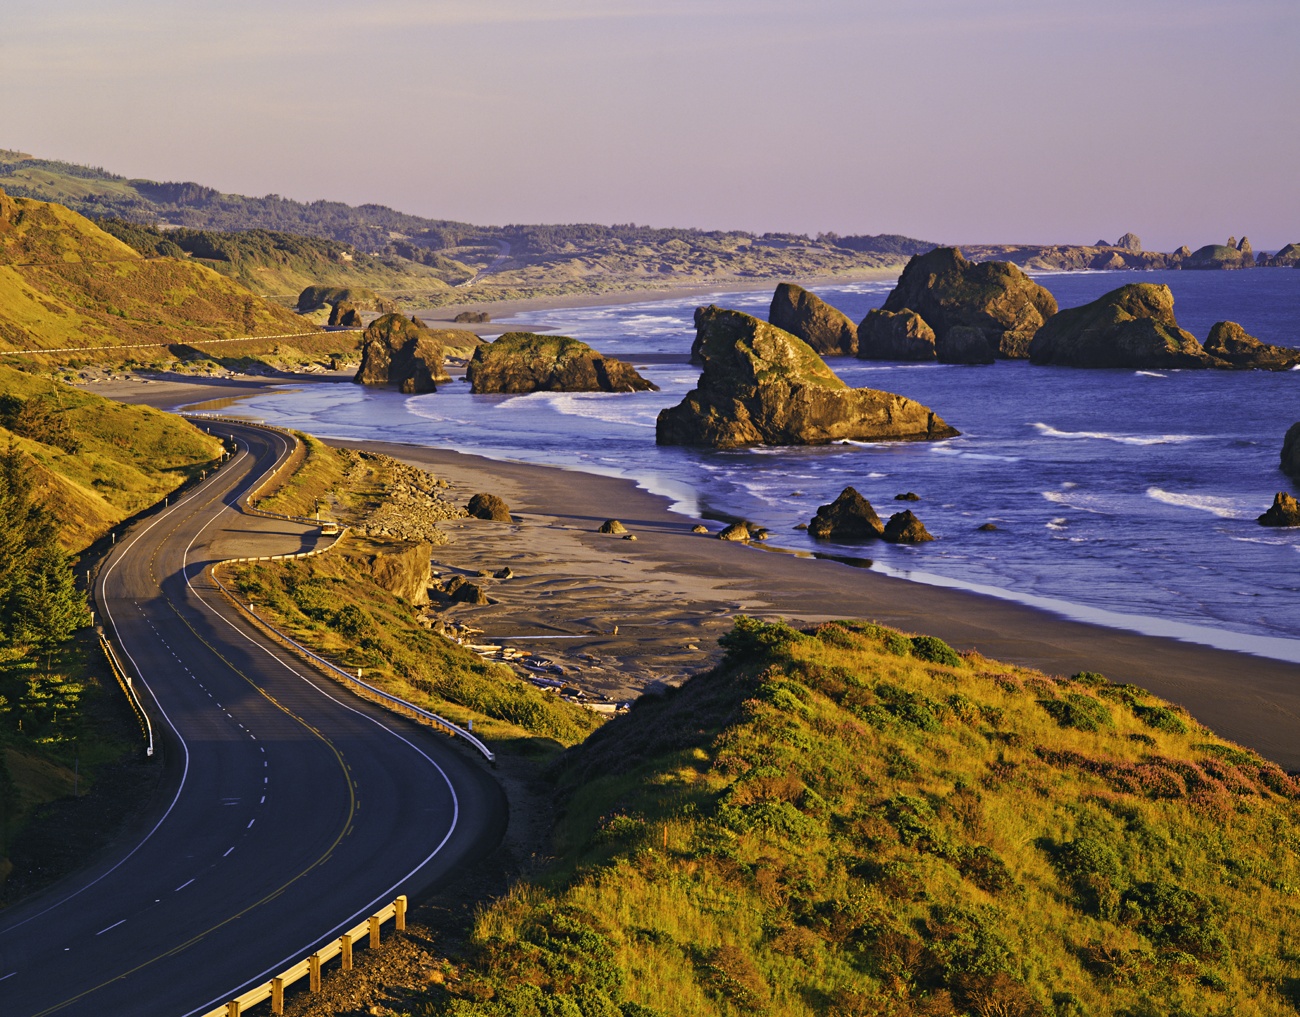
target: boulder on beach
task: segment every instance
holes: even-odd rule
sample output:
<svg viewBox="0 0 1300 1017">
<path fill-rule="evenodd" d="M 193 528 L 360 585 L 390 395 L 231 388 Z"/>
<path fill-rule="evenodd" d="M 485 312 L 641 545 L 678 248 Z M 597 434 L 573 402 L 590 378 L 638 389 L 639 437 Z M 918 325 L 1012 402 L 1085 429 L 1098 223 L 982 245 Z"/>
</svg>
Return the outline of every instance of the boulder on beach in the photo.
<svg viewBox="0 0 1300 1017">
<path fill-rule="evenodd" d="M 1293 527 L 1300 526 L 1300 505 L 1295 497 L 1285 492 L 1277 492 L 1273 505 L 1264 513 L 1259 516 L 1257 520 L 1260 525 L 1274 527 Z"/>
<path fill-rule="evenodd" d="M 1221 364 L 1215 365 L 1241 369 L 1288 370 L 1300 364 L 1300 350 L 1266 344 L 1248 334 L 1242 326 L 1234 322 L 1227 321 L 1215 323 L 1204 345 L 1204 351 Z"/>
<path fill-rule="evenodd" d="M 460 576 L 455 576 L 444 585 L 443 592 L 453 602 L 482 606 L 489 604 L 490 600 L 481 586 Z"/>
<path fill-rule="evenodd" d="M 893 514 L 885 525 L 882 537 L 887 541 L 893 543 L 918 543 L 930 541 L 934 539 L 919 519 L 909 509 Z"/>
<path fill-rule="evenodd" d="M 918 313 L 907 308 L 897 312 L 874 309 L 868 313 L 858 327 L 858 357 L 862 359 L 900 361 L 920 361 L 933 360 L 937 357 L 935 332 Z"/>
<path fill-rule="evenodd" d="M 951 327 L 969 326 L 982 332 L 991 351 L 1001 357 L 1023 358 L 1029 342 L 1045 321 L 1058 310 L 1056 301 L 1046 289 L 1031 280 L 1020 268 L 1008 262 L 969 262 L 958 248 L 939 248 L 911 258 L 881 309 L 897 313 L 909 308 L 921 316 L 941 340 Z"/>
<path fill-rule="evenodd" d="M 746 541 L 750 539 L 751 535 L 748 525 L 744 521 L 739 521 L 728 525 L 717 535 L 719 540 L 732 541 Z"/>
<path fill-rule="evenodd" d="M 845 487 L 833 502 L 818 507 L 815 517 L 807 525 L 809 535 L 820 540 L 855 541 L 878 538 L 884 533 L 884 525 L 870 503 L 853 486 Z"/>
<path fill-rule="evenodd" d="M 456 323 L 488 323 L 492 320 L 489 313 L 485 311 L 467 311 L 459 312 L 452 320 Z"/>
<path fill-rule="evenodd" d="M 696 524 L 692 526 L 692 533 L 697 534 L 706 534 L 709 532 L 707 527 L 702 524 Z"/>
<path fill-rule="evenodd" d="M 1030 344 L 1030 359 L 1033 364 L 1094 368 L 1205 368 L 1215 365 L 1194 336 L 1179 327 L 1173 312 L 1174 298 L 1168 286 L 1137 282 L 1120 287 L 1085 305 L 1060 311 L 1049 319 Z"/>
<path fill-rule="evenodd" d="M 1292 425 L 1285 434 L 1281 452 L 1280 469 L 1293 479 L 1300 480 L 1300 422 Z"/>
<path fill-rule="evenodd" d="M 910 492 L 901 493 L 895 496 L 894 500 L 901 501 L 909 501 L 909 502 L 921 500 L 920 496 L 914 492 L 908 491 Z"/>
<path fill-rule="evenodd" d="M 782 283 L 777 286 L 769 309 L 768 322 L 801 339 L 821 355 L 854 355 L 858 348 L 857 328 L 847 316 L 812 293 L 793 283 Z"/>
<path fill-rule="evenodd" d="M 594 392 L 627 392 L 657 390 L 657 386 L 642 377 L 632 366 L 613 358 L 603 356 L 584 343 L 568 337 L 512 331 L 476 348 L 465 372 L 473 393 L 527 393 L 537 391 Z"/>
<path fill-rule="evenodd" d="M 362 335 L 362 360 L 354 381 L 360 384 L 376 386 L 394 385 L 407 394 L 434 392 L 438 383 L 452 380 L 443 367 L 443 340 L 451 330 L 435 333 L 417 319 L 394 313 L 375 318 Z"/>
<path fill-rule="evenodd" d="M 992 364 L 995 359 L 994 350 L 989 344 L 985 333 L 973 326 L 959 325 L 949 329 L 937 339 L 936 346 L 937 355 L 940 362 L 950 364 L 979 365 Z"/>
<path fill-rule="evenodd" d="M 467 506 L 467 511 L 470 516 L 479 519 L 509 522 L 513 521 L 507 505 L 503 499 L 496 495 L 484 493 L 479 493 L 472 496 Z"/>
<path fill-rule="evenodd" d="M 613 534 L 620 535 L 628 533 L 626 526 L 616 519 L 608 519 L 599 526 L 598 532 L 602 534 Z"/>
<path fill-rule="evenodd" d="M 903 397 L 871 389 L 852 389 L 843 383 L 806 343 L 784 331 L 741 312 L 711 307 L 698 310 L 696 347 L 704 365 L 700 380 L 678 405 L 661 411 L 656 424 L 657 444 L 723 447 L 818 444 L 841 440 L 938 440 L 959 434 L 926 406 Z"/>
</svg>

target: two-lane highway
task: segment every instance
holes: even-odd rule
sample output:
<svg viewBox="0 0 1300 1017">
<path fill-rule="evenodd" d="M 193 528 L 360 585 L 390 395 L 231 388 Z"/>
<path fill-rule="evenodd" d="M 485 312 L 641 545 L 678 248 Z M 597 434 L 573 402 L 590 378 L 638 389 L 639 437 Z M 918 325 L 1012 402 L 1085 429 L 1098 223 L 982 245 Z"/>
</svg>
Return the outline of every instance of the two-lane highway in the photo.
<svg viewBox="0 0 1300 1017">
<path fill-rule="evenodd" d="M 419 894 L 462 861 L 492 848 L 505 828 L 505 805 L 499 789 L 480 763 L 451 743 L 348 694 L 265 640 L 232 609 L 203 575 L 203 566 L 219 558 L 300 550 L 305 527 L 241 515 L 233 505 L 289 452 L 288 440 L 272 431 L 221 424 L 241 445 L 237 456 L 205 483 L 122 538 L 100 573 L 98 600 L 159 733 L 170 782 L 149 829 L 88 870 L 0 916 L 0 1013 L 7 1017 L 59 1014 L 186 1015 L 205 1011 L 300 959 L 400 893 Z"/>
</svg>

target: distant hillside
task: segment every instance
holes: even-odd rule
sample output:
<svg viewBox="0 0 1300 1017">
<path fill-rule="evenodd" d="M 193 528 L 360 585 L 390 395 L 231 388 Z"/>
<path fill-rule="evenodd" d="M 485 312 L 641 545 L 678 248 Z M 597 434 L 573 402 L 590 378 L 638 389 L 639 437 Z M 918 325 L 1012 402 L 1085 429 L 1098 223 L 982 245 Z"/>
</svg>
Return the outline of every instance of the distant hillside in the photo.
<svg viewBox="0 0 1300 1017">
<path fill-rule="evenodd" d="M 15 448 L 28 459 L 32 484 L 45 510 L 54 518 L 63 547 L 76 552 L 93 542 L 116 523 L 161 499 L 222 454 L 221 443 L 181 418 L 145 407 L 129 406 L 55 381 L 27 374 L 0 364 L 0 448 Z"/>
<path fill-rule="evenodd" d="M 150 227 L 181 227 L 210 235 L 208 239 L 165 237 L 198 258 L 216 247 L 237 246 L 243 267 L 215 266 L 262 292 L 283 294 L 290 279 L 317 272 L 310 282 L 369 287 L 395 299 L 403 291 L 413 302 L 423 279 L 432 281 L 419 301 L 429 306 L 457 302 L 748 280 L 835 275 L 900 266 L 910 254 L 930 249 L 934 244 L 898 236 L 809 236 L 592 224 L 484 226 L 408 215 L 380 205 L 353 206 L 329 201 L 300 202 L 274 195 L 258 197 L 224 194 L 198 183 L 166 183 L 121 177 L 106 170 L 35 158 L 0 149 L 0 185 L 13 195 L 57 202 L 93 219 L 112 218 Z M 320 250 L 313 254 L 278 239 L 246 243 L 217 238 L 215 234 L 254 230 L 316 238 L 350 246 L 355 261 L 348 267 L 340 257 L 350 251 Z M 460 284 L 465 273 L 475 277 L 469 285 L 450 291 L 440 283 Z M 129 242 L 157 249 L 157 242 L 135 234 Z M 363 254 L 380 262 L 361 262 Z M 270 254 L 268 244 L 283 254 Z"/>
<path fill-rule="evenodd" d="M 79 359 L 128 359 L 155 363 L 166 344 L 200 345 L 207 341 L 244 336 L 268 336 L 303 333 L 312 327 L 287 309 L 264 300 L 233 281 L 190 259 L 146 258 L 87 219 L 59 205 L 9 196 L 0 191 L 0 351 L 140 345 L 135 349 L 86 354 Z M 246 354 L 274 344 L 245 343 L 230 352 Z"/>
<path fill-rule="evenodd" d="M 726 638 L 724 663 L 661 696 L 646 696 L 561 759 L 553 860 L 478 915 L 468 943 L 410 1012 L 451 1017 L 529 1015 L 845 1017 L 1072 1017 L 1228 1014 L 1295 1015 L 1298 981 L 1300 782 L 1256 755 L 1224 742 L 1180 710 L 1139 689 L 1088 672 L 1062 679 L 954 652 L 942 642 L 858 622 L 827 623 L 807 632 L 741 619 Z"/>
</svg>

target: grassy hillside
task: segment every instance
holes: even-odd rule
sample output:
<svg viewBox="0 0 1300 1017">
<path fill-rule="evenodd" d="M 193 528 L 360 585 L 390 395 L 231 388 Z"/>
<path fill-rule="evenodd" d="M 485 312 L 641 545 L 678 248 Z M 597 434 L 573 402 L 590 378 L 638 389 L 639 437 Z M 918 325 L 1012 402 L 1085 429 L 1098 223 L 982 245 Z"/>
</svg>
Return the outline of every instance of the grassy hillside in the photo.
<svg viewBox="0 0 1300 1017">
<path fill-rule="evenodd" d="M 1064 680 L 954 652 L 939 641 L 854 622 L 830 623 L 808 632 L 741 619 L 727 638 L 723 664 L 661 697 L 648 697 L 561 758 L 554 864 L 479 914 L 466 955 L 454 958 L 411 1015 L 661 1015 L 1062 1015 L 1293 1015 L 1300 1003 L 1300 784 L 1270 763 L 1215 736 L 1175 707 L 1091 673 Z"/>
<path fill-rule="evenodd" d="M 311 328 L 289 310 L 263 300 L 236 283 L 198 263 L 170 258 L 147 259 L 81 216 L 57 204 L 11 198 L 0 191 L 0 351 L 145 344 L 145 349 L 88 354 L 82 359 L 110 357 L 146 361 L 163 356 L 158 344 L 194 343 L 235 337 L 300 333 Z M 259 344 L 240 345 L 239 353 L 258 352 Z"/>
<path fill-rule="evenodd" d="M 74 551 L 86 547 L 116 523 L 164 497 L 217 458 L 222 450 L 220 442 L 178 417 L 148 408 L 130 406 L 0 364 L 0 447 L 16 446 L 30 461 L 33 486 L 58 527 L 62 546 Z"/>
</svg>

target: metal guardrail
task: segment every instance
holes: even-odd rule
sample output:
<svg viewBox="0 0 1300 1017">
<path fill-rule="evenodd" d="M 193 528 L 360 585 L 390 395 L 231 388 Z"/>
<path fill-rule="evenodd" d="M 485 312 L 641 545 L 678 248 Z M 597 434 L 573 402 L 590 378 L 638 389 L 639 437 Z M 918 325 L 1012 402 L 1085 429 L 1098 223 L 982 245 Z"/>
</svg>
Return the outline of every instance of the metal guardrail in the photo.
<svg viewBox="0 0 1300 1017">
<path fill-rule="evenodd" d="M 336 957 L 342 957 L 341 970 L 347 971 L 353 968 L 353 946 L 367 936 L 372 949 L 379 946 L 381 925 L 391 919 L 395 920 L 395 931 L 405 931 L 408 900 L 404 894 L 385 907 L 309 956 L 266 982 L 248 990 L 219 1007 L 205 1013 L 201 1017 L 237 1017 L 248 1007 L 270 1000 L 273 1014 L 284 1014 L 284 990 L 304 977 L 309 977 L 310 992 L 319 992 L 321 988 L 321 969 L 324 964 Z"/>
<path fill-rule="evenodd" d="M 107 638 L 101 632 L 99 636 L 100 644 L 109 663 L 110 668 L 123 690 L 141 726 L 146 742 L 146 755 L 151 758 L 154 753 L 154 736 L 151 722 L 133 686 L 132 678 L 126 672 Z"/>
</svg>

